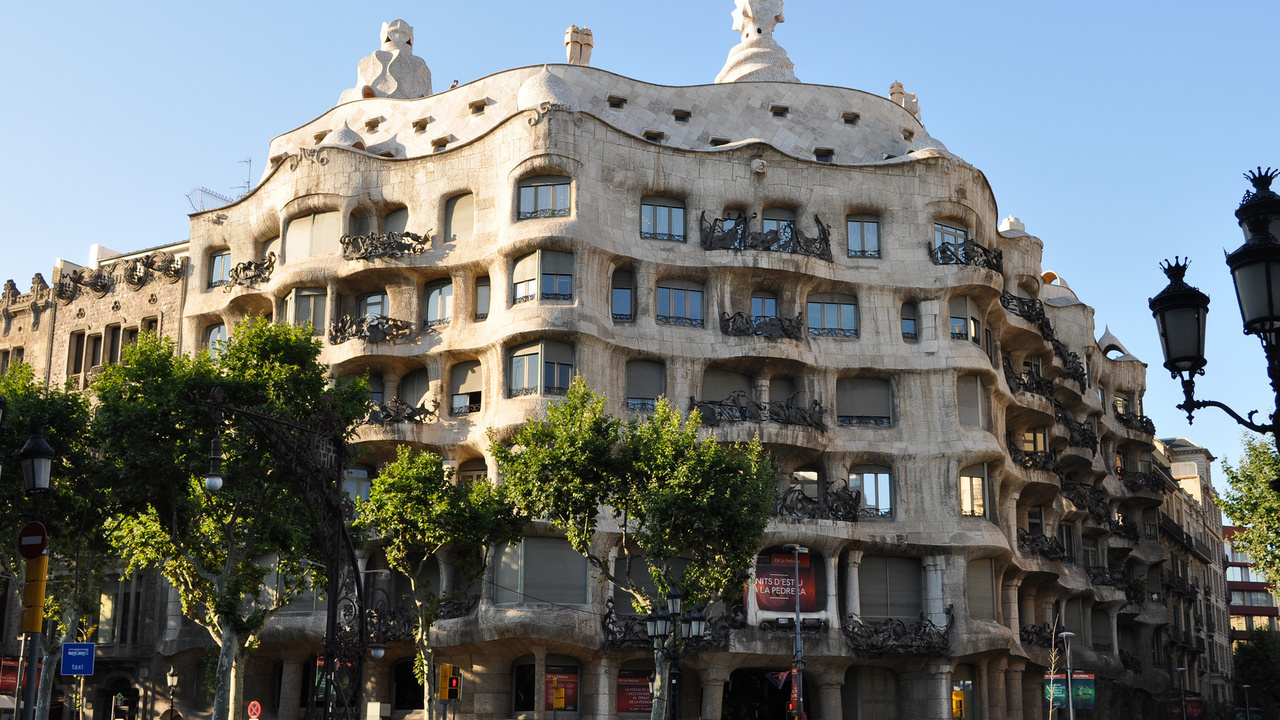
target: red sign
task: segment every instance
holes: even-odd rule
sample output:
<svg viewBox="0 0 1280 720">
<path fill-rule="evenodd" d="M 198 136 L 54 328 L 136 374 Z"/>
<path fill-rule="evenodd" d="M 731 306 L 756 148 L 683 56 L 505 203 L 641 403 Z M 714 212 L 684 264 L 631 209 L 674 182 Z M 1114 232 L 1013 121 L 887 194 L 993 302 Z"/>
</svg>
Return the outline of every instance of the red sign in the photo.
<svg viewBox="0 0 1280 720">
<path fill-rule="evenodd" d="M 15 694 L 18 684 L 19 659 L 6 657 L 0 660 L 0 694 L 11 695 Z"/>
<path fill-rule="evenodd" d="M 795 612 L 796 563 L 794 554 L 784 553 L 772 553 L 757 557 L 755 588 L 755 594 L 758 609 L 777 612 Z M 817 610 L 816 586 L 809 554 L 802 554 L 799 558 L 799 574 L 800 608 L 801 612 L 813 612 Z"/>
<path fill-rule="evenodd" d="M 637 670 L 620 670 L 617 679 L 617 698 L 616 707 L 618 713 L 651 713 L 653 702 L 653 697 L 648 676 L 645 672 Z"/>
<path fill-rule="evenodd" d="M 44 525 L 39 522 L 32 521 L 22 528 L 18 536 L 18 551 L 22 557 L 29 560 L 34 559 L 43 554 L 47 547 L 48 539 L 47 531 Z"/>
<path fill-rule="evenodd" d="M 247 707 L 247 716 L 253 720 L 257 720 L 260 716 L 262 712 L 262 707 L 259 702 L 255 700 L 250 702 Z"/>
<path fill-rule="evenodd" d="M 563 691 L 564 706 L 557 709 L 575 713 L 578 708 L 578 667 L 573 665 L 547 665 L 545 671 L 545 711 L 555 711 L 554 702 L 556 688 Z"/>
</svg>

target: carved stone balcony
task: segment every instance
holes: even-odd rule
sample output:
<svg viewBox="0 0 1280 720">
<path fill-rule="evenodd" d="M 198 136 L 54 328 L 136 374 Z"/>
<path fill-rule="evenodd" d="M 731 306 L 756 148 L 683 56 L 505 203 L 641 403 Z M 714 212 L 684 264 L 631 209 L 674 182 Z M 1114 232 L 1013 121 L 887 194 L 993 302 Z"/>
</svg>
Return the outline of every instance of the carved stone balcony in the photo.
<svg viewBox="0 0 1280 720">
<path fill-rule="evenodd" d="M 1164 489 L 1163 479 L 1152 473 L 1140 471 L 1123 470 L 1119 471 L 1119 479 L 1125 488 L 1133 492 L 1145 492 L 1162 493 Z"/>
<path fill-rule="evenodd" d="M 1148 435 L 1155 435 L 1155 429 L 1153 421 L 1145 415 L 1134 414 L 1130 413 L 1124 413 L 1117 411 L 1115 414 L 1115 419 L 1119 424 L 1128 429 L 1144 433 Z"/>
<path fill-rule="evenodd" d="M 1076 420 L 1064 407 L 1055 403 L 1055 419 L 1068 430 L 1068 446 L 1086 448 L 1096 454 L 1098 446 L 1098 439 L 1096 431 L 1087 424 Z"/>
<path fill-rule="evenodd" d="M 341 344 L 353 339 L 362 339 L 370 343 L 394 343 L 409 339 L 416 330 L 415 324 L 405 321 L 379 315 L 355 317 L 344 315 L 334 320 L 330 325 L 327 338 L 332 345 Z"/>
<path fill-rule="evenodd" d="M 1050 560 L 1061 560 L 1067 557 L 1066 550 L 1058 538 L 1041 534 L 1033 534 L 1021 528 L 1017 528 L 1018 549 L 1025 554 L 1038 555 Z"/>
<path fill-rule="evenodd" d="M 781 223 L 779 229 L 760 232 L 751 230 L 751 224 L 758 217 L 754 213 L 748 216 L 744 213 L 708 220 L 705 210 L 700 216 L 701 246 L 707 251 L 725 249 L 738 251 L 751 250 L 806 255 L 831 262 L 833 258 L 830 243 L 830 231 L 816 214 L 814 220 L 818 230 L 818 237 L 809 237 L 792 222 Z"/>
<path fill-rule="evenodd" d="M 1017 465 L 1026 469 L 1042 471 L 1052 473 L 1062 479 L 1062 469 L 1060 464 L 1051 452 L 1045 451 L 1026 451 L 1019 447 L 1015 437 L 1010 432 L 1006 439 L 1010 459 Z"/>
<path fill-rule="evenodd" d="M 970 238 L 963 242 L 954 244 L 948 243 L 937 244 L 932 241 L 926 241 L 926 248 L 932 261 L 939 265 L 962 265 L 992 270 L 998 273 L 1003 273 L 1003 252 L 998 248 L 988 249 Z"/>
<path fill-rule="evenodd" d="M 939 627 L 922 613 L 918 619 L 909 624 L 900 619 L 892 618 L 865 624 L 855 616 L 846 617 L 842 629 L 851 650 L 871 655 L 896 656 L 950 657 L 949 635 L 953 625 L 953 606 L 947 606 L 947 626 Z"/>
<path fill-rule="evenodd" d="M 819 400 L 814 400 L 808 409 L 795 404 L 796 394 L 784 401 L 757 402 L 744 391 L 738 390 L 722 401 L 705 401 L 690 397 L 690 410 L 699 410 L 704 424 L 714 427 L 727 422 L 768 422 L 812 428 L 826 433 L 827 427 L 823 418 L 825 411 Z"/>
<path fill-rule="evenodd" d="M 793 483 L 787 490 L 780 494 L 775 503 L 773 511 L 774 516 L 784 520 L 796 522 L 809 519 L 857 522 L 862 516 L 861 493 L 843 486 L 839 487 L 829 484 L 820 498 L 812 498 L 805 494 L 804 489 Z"/>
<path fill-rule="evenodd" d="M 792 319 L 774 316 L 749 316 L 739 312 L 732 314 L 722 312 L 720 326 L 723 334 L 731 336 L 759 336 L 771 340 L 785 339 L 804 340 L 808 337 L 802 312 Z"/>
<path fill-rule="evenodd" d="M 1095 585 L 1099 585 L 1124 588 L 1127 587 L 1128 577 L 1122 569 L 1118 568 L 1109 568 L 1101 566 L 1088 566 L 1087 571 L 1090 582 Z"/>
<path fill-rule="evenodd" d="M 276 256 L 275 252 L 269 252 L 262 261 L 245 261 L 234 266 L 228 273 L 228 281 L 224 287 L 225 292 L 230 292 L 235 286 L 252 287 L 258 284 L 268 282 L 275 266 Z"/>
<path fill-rule="evenodd" d="M 411 232 L 391 232 L 383 234 L 357 235 L 345 235 L 340 238 L 344 260 L 397 259 L 409 254 L 420 254 L 426 251 L 429 240 Z"/>
</svg>

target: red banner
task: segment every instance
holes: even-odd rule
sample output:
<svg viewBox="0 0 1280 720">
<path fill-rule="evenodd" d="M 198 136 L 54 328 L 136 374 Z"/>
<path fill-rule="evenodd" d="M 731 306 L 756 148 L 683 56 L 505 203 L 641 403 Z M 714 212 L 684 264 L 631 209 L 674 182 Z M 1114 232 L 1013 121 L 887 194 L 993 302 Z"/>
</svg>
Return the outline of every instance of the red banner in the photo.
<svg viewBox="0 0 1280 720">
<path fill-rule="evenodd" d="M 795 555 L 784 553 L 772 553 L 757 557 L 755 590 L 758 609 L 777 612 L 795 612 L 796 574 Z M 813 612 L 817 610 L 817 590 L 809 554 L 801 554 L 799 560 L 800 611 Z"/>
<path fill-rule="evenodd" d="M 620 670 L 617 677 L 617 695 L 616 709 L 618 713 L 641 713 L 648 714 L 652 711 L 653 699 L 649 679 L 645 672 L 637 670 Z"/>
<path fill-rule="evenodd" d="M 576 712 L 578 708 L 578 667 L 571 665 L 547 665 L 545 669 L 545 711 L 551 711 L 556 709 L 554 705 L 556 688 L 563 691 L 564 705 L 560 710 Z"/>
<path fill-rule="evenodd" d="M 0 660 L 0 694 L 11 695 L 15 694 L 18 684 L 19 659 L 6 657 Z"/>
</svg>

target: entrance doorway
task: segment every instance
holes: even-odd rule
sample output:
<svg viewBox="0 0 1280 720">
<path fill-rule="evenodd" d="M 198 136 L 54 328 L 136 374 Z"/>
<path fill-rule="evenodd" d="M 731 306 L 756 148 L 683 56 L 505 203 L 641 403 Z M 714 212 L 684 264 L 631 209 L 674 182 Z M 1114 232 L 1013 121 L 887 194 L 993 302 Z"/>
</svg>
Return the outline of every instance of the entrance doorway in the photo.
<svg viewBox="0 0 1280 720">
<path fill-rule="evenodd" d="M 93 716 L 94 720 L 138 720 L 139 692 L 126 678 L 116 678 L 108 683 L 105 688 L 99 690 L 96 695 Z"/>
<path fill-rule="evenodd" d="M 723 717 L 727 720 L 784 720 L 787 715 L 787 709 L 791 694 L 791 681 L 788 668 L 779 669 L 765 668 L 744 668 L 733 672 L 724 687 L 723 704 Z M 806 715 L 814 718 L 817 698 L 813 693 L 812 684 L 806 680 L 803 687 Z"/>
</svg>

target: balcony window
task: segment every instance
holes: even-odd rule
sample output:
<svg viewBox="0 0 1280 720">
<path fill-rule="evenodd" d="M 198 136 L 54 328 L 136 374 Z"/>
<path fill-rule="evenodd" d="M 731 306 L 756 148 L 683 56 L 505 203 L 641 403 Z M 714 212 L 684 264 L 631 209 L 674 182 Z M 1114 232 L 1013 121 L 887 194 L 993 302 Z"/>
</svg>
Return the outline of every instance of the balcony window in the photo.
<svg viewBox="0 0 1280 720">
<path fill-rule="evenodd" d="M 870 215 L 851 215 L 846 218 L 848 242 L 848 257 L 856 257 L 877 258 L 881 257 L 879 229 L 880 225 L 878 217 Z"/>
<path fill-rule="evenodd" d="M 540 252 L 541 278 L 541 298 L 545 300 L 569 300 L 573 298 L 572 292 L 574 264 L 574 257 L 572 253 L 544 250 Z"/>
<path fill-rule="evenodd" d="M 494 603 L 498 605 L 525 604 L 586 604 L 588 600 L 588 566 L 586 558 L 574 550 L 566 540 L 558 538 L 532 537 L 519 542 L 503 544 L 498 550 L 494 573 Z"/>
<path fill-rule="evenodd" d="M 1086 537 L 1082 539 L 1081 547 L 1081 551 L 1082 564 L 1086 567 L 1092 567 L 1101 565 L 1101 561 L 1098 538 L 1094 537 Z"/>
<path fill-rule="evenodd" d="M 633 360 L 626 363 L 626 405 L 628 410 L 643 412 L 653 411 L 656 407 L 657 399 L 666 393 L 666 368 L 663 362 L 647 360 Z"/>
<path fill-rule="evenodd" d="M 453 243 L 470 241 L 474 232 L 474 194 L 468 193 L 452 197 L 446 202 L 445 213 L 445 242 Z"/>
<path fill-rule="evenodd" d="M 509 394 L 513 397 L 542 393 L 557 395 L 566 395 L 574 372 L 574 347 L 567 344 L 550 340 L 530 343 L 513 349 L 510 354 Z"/>
<path fill-rule="evenodd" d="M 900 319 L 901 317 L 901 329 L 902 337 L 906 340 L 913 341 L 918 339 L 918 306 L 914 303 L 904 303 L 901 308 Z"/>
<path fill-rule="evenodd" d="M 211 355 L 216 356 L 220 355 L 227 340 L 227 334 L 225 324 L 219 323 L 207 327 L 204 334 L 204 347 Z"/>
<path fill-rule="evenodd" d="M 453 296 L 453 287 L 450 281 L 428 284 L 426 291 L 426 327 L 433 327 L 448 324 L 452 318 Z"/>
<path fill-rule="evenodd" d="M 763 212 L 762 219 L 762 232 L 766 234 L 770 232 L 776 233 L 779 239 L 787 239 L 793 236 L 795 217 L 795 213 L 784 209 L 768 209 Z"/>
<path fill-rule="evenodd" d="M 541 344 L 536 342 L 515 349 L 511 352 L 509 372 L 509 392 L 511 397 L 537 394 L 539 390 L 539 358 L 541 350 Z"/>
<path fill-rule="evenodd" d="M 642 238 L 686 242 L 685 217 L 685 204 L 681 201 L 669 198 L 650 196 L 641 199 L 641 223 L 640 234 Z"/>
<path fill-rule="evenodd" d="M 371 479 L 377 474 L 372 467 L 365 465 L 356 465 L 344 471 L 342 484 L 344 495 L 353 502 L 357 500 L 368 502 L 371 492 Z"/>
<path fill-rule="evenodd" d="M 757 291 L 751 296 L 751 315 L 755 317 L 777 317 L 777 298 L 776 294 L 771 292 Z"/>
<path fill-rule="evenodd" d="M 429 369 L 423 368 L 409 373 L 402 378 L 399 387 L 399 397 L 400 401 L 412 408 L 426 408 L 430 400 L 432 375 Z"/>
<path fill-rule="evenodd" d="M 371 373 L 366 376 L 369 389 L 369 397 L 375 403 L 381 404 L 384 400 L 385 386 L 384 380 L 382 374 L 378 373 Z"/>
<path fill-rule="evenodd" d="M 893 417 L 892 385 L 888 379 L 880 378 L 842 378 L 837 380 L 837 412 L 838 424 L 843 427 L 856 426 L 891 426 Z"/>
<path fill-rule="evenodd" d="M 229 250 L 220 250 L 212 253 L 209 257 L 209 270 L 208 287 L 212 288 L 222 286 L 229 283 L 229 275 L 231 268 L 231 254 Z"/>
<path fill-rule="evenodd" d="M 283 238 L 284 258 L 285 262 L 297 262 L 310 257 L 341 252 L 340 242 L 342 219 L 341 213 L 336 211 L 310 214 L 287 221 Z"/>
<path fill-rule="evenodd" d="M 808 325 L 809 333 L 813 335 L 843 337 L 858 337 L 857 300 L 855 296 L 833 293 L 817 293 L 809 296 L 807 304 Z"/>
<path fill-rule="evenodd" d="M 491 293 L 490 280 L 488 276 L 477 277 L 475 284 L 475 301 L 474 320 L 479 321 L 486 320 L 489 314 Z"/>
<path fill-rule="evenodd" d="M 356 305 L 356 313 L 358 317 L 384 317 L 389 316 L 389 304 L 387 295 L 383 292 L 362 295 L 357 298 Z"/>
<path fill-rule="evenodd" d="M 512 276 L 513 286 L 513 304 L 519 304 L 535 300 L 537 296 L 537 253 L 531 253 L 518 259 L 515 263 Z"/>
<path fill-rule="evenodd" d="M 472 459 L 464 462 L 459 465 L 456 475 L 460 483 L 469 484 L 488 480 L 488 471 L 486 463 L 484 459 Z"/>
<path fill-rule="evenodd" d="M 921 561 L 917 558 L 865 555 L 858 567 L 859 595 L 860 607 L 856 609 L 864 623 L 894 618 L 910 622 L 918 619 L 924 608 L 923 599 L 924 581 Z"/>
<path fill-rule="evenodd" d="M 1028 509 L 1027 514 L 1027 529 L 1029 535 L 1036 536 L 1040 536 L 1044 535 L 1044 519 L 1042 506 L 1035 506 Z"/>
<path fill-rule="evenodd" d="M 656 298 L 657 311 L 656 320 L 658 324 L 704 327 L 704 295 L 702 285 L 688 281 L 669 279 L 660 282 L 657 287 Z"/>
<path fill-rule="evenodd" d="M 565 176 L 538 176 L 519 181 L 518 220 L 568 216 L 570 212 L 570 191 L 571 179 Z"/>
<path fill-rule="evenodd" d="M 960 503 L 962 516 L 977 517 L 987 517 L 987 471 L 985 463 L 966 467 L 960 471 Z"/>
<path fill-rule="evenodd" d="M 949 299 L 951 339 L 969 340 L 980 345 L 982 341 L 980 313 L 977 304 L 970 298 L 963 296 L 958 296 Z"/>
<path fill-rule="evenodd" d="M 966 229 L 951 225 L 940 223 L 934 223 L 934 229 L 935 233 L 934 240 L 934 244 L 936 248 L 940 248 L 945 245 L 949 245 L 954 247 L 962 245 L 968 238 Z M 950 255 L 957 258 L 960 254 L 958 251 Z"/>
<path fill-rule="evenodd" d="M 398 208 L 386 214 L 383 219 L 383 233 L 397 233 L 402 234 L 406 232 L 409 221 L 409 212 L 407 208 Z"/>
<path fill-rule="evenodd" d="M 1025 452 L 1043 452 L 1047 451 L 1047 428 L 1034 428 L 1024 431 L 1023 436 L 1022 450 Z"/>
<path fill-rule="evenodd" d="M 870 465 L 854 467 L 850 472 L 848 479 L 848 490 L 861 492 L 863 514 L 872 517 L 888 517 L 893 515 L 892 476 L 889 467 Z"/>
<path fill-rule="evenodd" d="M 310 323 L 313 329 L 313 334 L 318 334 L 322 332 L 325 326 L 327 294 L 325 288 L 297 288 L 290 294 L 288 303 L 289 307 L 287 314 L 295 326 L 304 326 Z"/>
<path fill-rule="evenodd" d="M 1076 563 L 1078 545 L 1077 541 L 1078 535 L 1078 529 L 1074 524 L 1068 523 L 1060 523 L 1058 530 L 1059 540 L 1063 546 L 1066 556 L 1066 561 L 1072 563 Z"/>
<path fill-rule="evenodd" d="M 611 305 L 612 319 L 616 322 L 626 322 L 634 320 L 634 284 L 632 271 L 623 269 L 614 271 L 611 281 Z"/>
<path fill-rule="evenodd" d="M 731 421 L 742 421 L 751 420 L 748 404 L 754 401 L 751 378 L 742 373 L 711 367 L 704 372 L 701 397 L 703 402 L 727 404 L 715 410 L 720 414 L 719 419 Z M 712 410 L 703 410 L 704 416 Z"/>
<path fill-rule="evenodd" d="M 817 501 L 821 496 L 821 477 L 820 473 L 817 469 L 809 468 L 796 470 L 792 473 L 791 482 L 791 486 L 800 490 L 806 498 Z"/>
<path fill-rule="evenodd" d="M 450 370 L 450 414 L 454 416 L 467 415 L 480 412 L 482 405 L 482 395 L 483 385 L 481 371 L 481 363 L 477 360 L 456 363 Z"/>
</svg>

